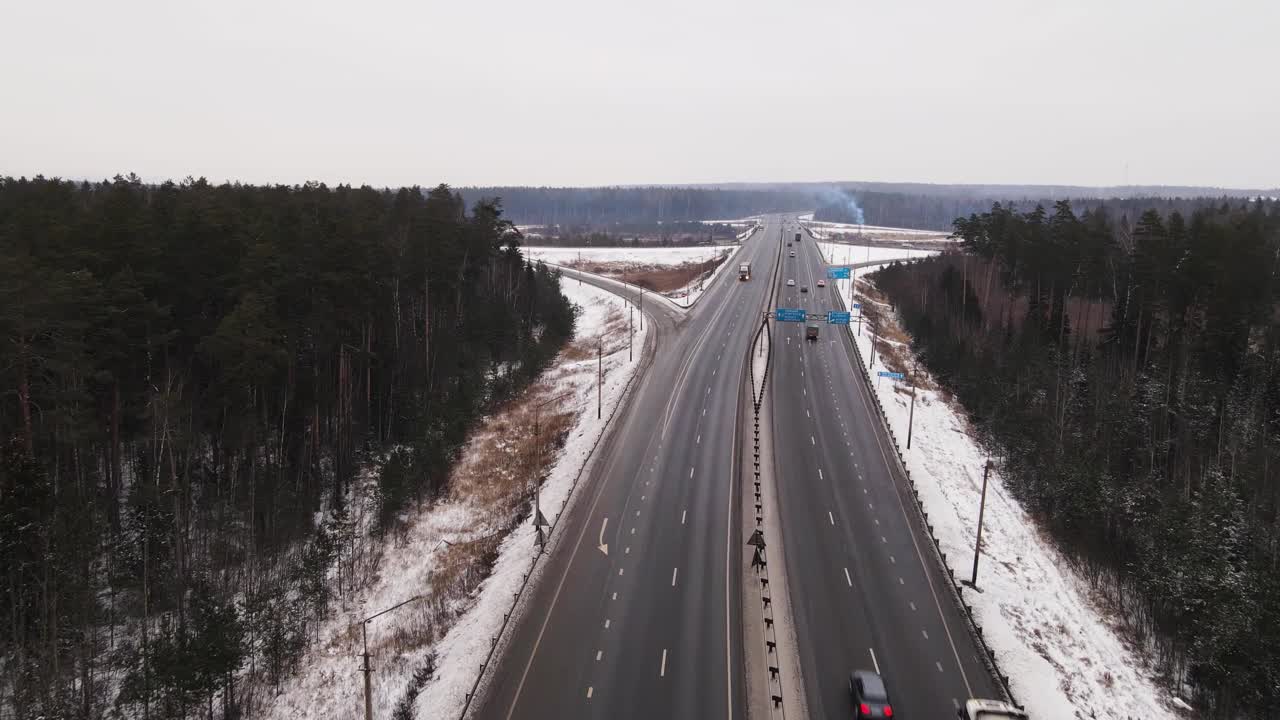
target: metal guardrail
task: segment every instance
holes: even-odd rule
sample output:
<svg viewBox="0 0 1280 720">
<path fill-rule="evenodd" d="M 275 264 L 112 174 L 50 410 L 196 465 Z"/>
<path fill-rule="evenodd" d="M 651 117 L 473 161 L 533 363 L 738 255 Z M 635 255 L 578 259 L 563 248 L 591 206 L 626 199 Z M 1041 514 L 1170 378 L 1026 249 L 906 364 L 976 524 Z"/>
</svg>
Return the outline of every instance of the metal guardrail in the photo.
<svg viewBox="0 0 1280 720">
<path fill-rule="evenodd" d="M 772 335 L 767 311 L 747 350 L 748 354 L 747 362 L 751 376 L 753 399 L 753 455 L 755 526 L 752 541 L 758 537 L 764 546 L 763 529 L 764 521 L 761 482 L 761 468 L 760 413 L 772 363 Z M 782 679 L 777 659 L 778 647 L 771 595 L 766 548 L 756 545 L 752 564 L 761 586 L 761 612 L 764 623 L 765 657 L 774 659 L 772 664 L 767 664 L 769 679 L 770 716 L 776 720 L 786 720 Z M 769 283 L 769 293 L 766 299 L 766 308 L 772 306 L 777 292 L 777 284 L 782 262 L 782 243 L 780 238 L 778 242 L 778 255 Z M 769 346 L 758 388 L 755 381 L 753 357 L 761 340 L 766 340 Z"/>
</svg>

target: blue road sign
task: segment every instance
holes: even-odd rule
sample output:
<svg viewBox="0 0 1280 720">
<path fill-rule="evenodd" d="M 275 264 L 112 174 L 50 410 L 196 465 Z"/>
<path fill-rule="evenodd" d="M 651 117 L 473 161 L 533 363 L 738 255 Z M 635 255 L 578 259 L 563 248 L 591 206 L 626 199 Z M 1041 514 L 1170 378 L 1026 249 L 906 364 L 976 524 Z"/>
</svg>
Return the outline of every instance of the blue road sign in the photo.
<svg viewBox="0 0 1280 720">
<path fill-rule="evenodd" d="M 850 279 L 850 269 L 847 267 L 828 267 L 827 272 L 828 279 Z"/>
<path fill-rule="evenodd" d="M 850 308 L 857 309 L 861 309 L 861 306 L 862 307 L 860 303 L 852 303 Z"/>
<path fill-rule="evenodd" d="M 783 322 L 804 322 L 806 319 L 806 311 L 803 309 L 799 309 L 777 308 L 775 311 L 775 320 Z"/>
<path fill-rule="evenodd" d="M 828 311 L 827 316 L 827 322 L 830 324 L 847 324 L 851 322 L 851 313 L 844 311 Z"/>
<path fill-rule="evenodd" d="M 888 377 L 892 379 L 904 379 L 903 373 L 898 372 L 880 371 L 878 373 L 878 377 Z"/>
</svg>

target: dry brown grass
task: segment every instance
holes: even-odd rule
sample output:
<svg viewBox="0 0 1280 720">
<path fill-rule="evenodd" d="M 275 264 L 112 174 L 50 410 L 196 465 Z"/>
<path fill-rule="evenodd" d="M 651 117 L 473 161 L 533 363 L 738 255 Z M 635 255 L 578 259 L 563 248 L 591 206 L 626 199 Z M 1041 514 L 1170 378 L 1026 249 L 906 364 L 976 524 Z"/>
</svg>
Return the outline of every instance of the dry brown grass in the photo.
<svg viewBox="0 0 1280 720">
<path fill-rule="evenodd" d="M 910 349 L 911 337 L 901 328 L 887 303 L 887 298 L 878 289 L 865 285 L 859 285 L 858 290 L 869 327 L 876 338 L 875 349 L 876 356 L 889 371 L 904 373 L 909 383 L 914 371 L 914 363 L 911 358 Z M 915 378 L 916 388 L 924 390 L 937 390 L 938 386 L 921 374 Z M 910 394 L 910 384 L 901 384 L 894 389 L 898 392 Z"/>
<path fill-rule="evenodd" d="M 576 261 L 567 264 L 573 268 L 620 279 L 632 284 L 660 293 L 669 292 L 685 287 L 702 275 L 711 272 L 724 261 L 724 255 L 709 260 L 698 262 L 687 262 L 676 265 L 650 265 L 624 262 Z"/>
</svg>

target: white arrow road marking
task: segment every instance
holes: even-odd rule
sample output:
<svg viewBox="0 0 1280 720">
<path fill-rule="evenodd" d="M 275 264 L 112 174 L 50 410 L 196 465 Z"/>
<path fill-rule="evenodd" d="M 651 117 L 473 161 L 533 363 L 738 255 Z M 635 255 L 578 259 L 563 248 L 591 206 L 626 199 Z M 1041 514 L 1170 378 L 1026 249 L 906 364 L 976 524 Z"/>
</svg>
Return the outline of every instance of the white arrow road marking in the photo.
<svg viewBox="0 0 1280 720">
<path fill-rule="evenodd" d="M 602 522 L 602 526 L 600 531 L 598 543 L 598 548 L 604 555 L 608 556 L 608 545 L 604 541 L 604 535 L 607 527 L 608 519 L 606 516 Z"/>
</svg>

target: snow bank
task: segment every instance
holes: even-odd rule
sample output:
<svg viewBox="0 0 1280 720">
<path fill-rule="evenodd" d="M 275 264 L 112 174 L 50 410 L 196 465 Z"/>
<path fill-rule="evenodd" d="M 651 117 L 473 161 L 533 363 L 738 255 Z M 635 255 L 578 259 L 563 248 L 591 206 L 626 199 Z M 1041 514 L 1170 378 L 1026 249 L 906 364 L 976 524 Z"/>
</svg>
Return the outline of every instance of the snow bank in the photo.
<svg viewBox="0 0 1280 720">
<path fill-rule="evenodd" d="M 1163 692 L 1141 658 L 1130 649 L 1091 600 L 1088 585 L 1041 534 L 1016 500 L 1009 495 L 998 472 L 993 471 L 989 479 L 978 581 L 981 593 L 965 588 L 963 595 L 996 655 L 1002 671 L 1010 676 L 1014 695 L 1036 720 L 1087 718 L 1130 718 L 1148 720 L 1179 717 L 1169 706 L 1175 701 Z M 910 398 L 909 385 L 874 379 L 876 371 L 886 369 L 878 352 L 871 372 L 874 387 L 906 456 L 906 463 L 942 549 L 958 578 L 970 578 L 984 464 L 988 455 L 973 441 L 964 418 L 933 391 L 917 391 L 911 450 L 905 450 Z M 860 337 L 850 326 L 864 363 L 870 357 L 871 339 L 865 327 Z M 852 281 L 837 281 L 838 288 L 846 303 L 851 302 Z M 859 292 L 856 302 L 870 302 Z"/>
<path fill-rule="evenodd" d="M 385 546 L 377 579 L 367 588 L 343 599 L 341 609 L 317 628 L 315 641 L 300 664 L 302 671 L 285 682 L 265 717 L 295 719 L 363 718 L 363 689 L 358 675 L 360 644 L 359 619 L 431 590 L 433 575 L 450 545 L 492 536 L 494 519 L 474 501 L 450 496 L 424 509 L 410 521 L 402 538 Z M 389 717 L 411 683 L 413 675 L 435 654 L 436 675 L 423 687 L 414 704 L 419 718 L 456 718 L 490 648 L 490 638 L 498 635 L 515 593 L 519 590 L 535 555 L 536 535 L 527 521 L 501 540 L 493 571 L 474 594 L 447 607 L 456 622 L 436 641 L 421 642 L 422 616 L 411 606 L 376 619 L 368 628 L 374 670 L 372 697 L 375 717 Z M 596 358 L 566 360 L 564 354 L 542 377 L 555 383 L 548 397 L 566 396 L 560 407 L 573 409 L 575 414 L 567 439 L 541 489 L 541 509 L 553 525 L 569 497 L 579 472 L 607 422 L 596 418 Z M 629 361 L 625 332 L 605 345 L 603 398 L 606 419 L 619 402 L 638 365 L 649 323 L 642 332 L 637 322 L 634 340 L 634 361 Z M 579 338 L 602 332 L 611 309 L 628 316 L 622 299 L 592 286 L 565 282 L 561 289 L 570 301 L 582 307 L 576 330 Z M 483 441 L 493 441 L 493 433 L 473 433 L 459 463 L 460 467 Z"/>
</svg>

